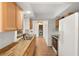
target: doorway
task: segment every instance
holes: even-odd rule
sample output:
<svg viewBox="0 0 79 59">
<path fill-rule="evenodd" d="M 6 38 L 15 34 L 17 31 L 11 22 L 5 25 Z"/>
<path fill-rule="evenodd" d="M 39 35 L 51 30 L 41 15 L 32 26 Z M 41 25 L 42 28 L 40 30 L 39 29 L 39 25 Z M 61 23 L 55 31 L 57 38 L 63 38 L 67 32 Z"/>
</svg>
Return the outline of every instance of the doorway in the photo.
<svg viewBox="0 0 79 59">
<path fill-rule="evenodd" d="M 39 25 L 39 36 L 42 36 L 43 38 L 43 25 Z"/>
</svg>

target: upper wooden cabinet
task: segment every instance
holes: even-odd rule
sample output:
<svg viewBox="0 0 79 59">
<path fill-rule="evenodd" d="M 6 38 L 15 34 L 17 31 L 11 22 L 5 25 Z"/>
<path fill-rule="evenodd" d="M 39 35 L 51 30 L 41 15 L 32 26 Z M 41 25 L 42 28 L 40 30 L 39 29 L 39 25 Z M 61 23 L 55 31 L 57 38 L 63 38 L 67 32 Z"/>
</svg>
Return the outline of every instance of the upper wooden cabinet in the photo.
<svg viewBox="0 0 79 59">
<path fill-rule="evenodd" d="M 17 8 L 17 4 L 14 2 L 1 2 L 0 5 L 0 32 L 10 31 L 14 31 L 18 29 L 19 27 L 19 29 L 23 27 L 21 26 L 22 24 L 22 16 L 20 15 L 22 15 L 18 6 Z"/>
<path fill-rule="evenodd" d="M 22 11 L 19 7 L 18 5 L 17 7 L 17 29 L 22 29 L 22 20 L 23 18 Z"/>
<path fill-rule="evenodd" d="M 7 2 L 5 3 L 4 1 L 2 4 L 2 12 L 1 10 L 2 14 L 2 31 L 11 31 L 12 29 L 12 31 L 17 29 L 16 26 L 16 5 L 17 4 L 13 3 L 9 2 L 11 3 Z"/>
<path fill-rule="evenodd" d="M 60 19 L 56 20 L 55 25 L 56 25 L 56 29 L 60 28 L 59 27 L 59 20 Z"/>
<path fill-rule="evenodd" d="M 31 30 L 32 28 L 32 20 L 31 17 L 29 22 L 31 23 L 29 23 L 30 27 Z"/>
</svg>

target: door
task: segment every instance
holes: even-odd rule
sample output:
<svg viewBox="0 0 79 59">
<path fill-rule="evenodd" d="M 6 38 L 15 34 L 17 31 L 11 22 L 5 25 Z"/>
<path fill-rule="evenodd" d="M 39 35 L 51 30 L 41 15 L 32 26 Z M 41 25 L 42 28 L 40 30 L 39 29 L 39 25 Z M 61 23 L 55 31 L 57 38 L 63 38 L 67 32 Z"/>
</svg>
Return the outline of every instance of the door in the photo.
<svg viewBox="0 0 79 59">
<path fill-rule="evenodd" d="M 39 36 L 43 36 L 43 25 L 39 25 Z"/>
<path fill-rule="evenodd" d="M 75 21 L 76 19 L 75 18 L 76 14 L 74 14 L 72 15 L 67 17 L 59 21 L 59 30 L 60 34 L 59 39 L 59 55 L 66 56 L 73 56 L 77 55 L 77 40 L 79 39 L 75 38 L 76 36 L 75 25 Z"/>
</svg>

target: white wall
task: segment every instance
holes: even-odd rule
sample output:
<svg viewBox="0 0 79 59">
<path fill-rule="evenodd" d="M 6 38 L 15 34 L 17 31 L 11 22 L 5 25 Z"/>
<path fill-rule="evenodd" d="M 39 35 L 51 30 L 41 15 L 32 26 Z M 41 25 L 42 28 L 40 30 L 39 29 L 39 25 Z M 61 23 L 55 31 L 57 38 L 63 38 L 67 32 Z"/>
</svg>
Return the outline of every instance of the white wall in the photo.
<svg viewBox="0 0 79 59">
<path fill-rule="evenodd" d="M 16 38 L 16 33 L 15 32 L 17 31 L 14 31 L 10 32 L 0 32 L 0 49 L 14 42 L 15 42 L 17 37 Z"/>
<path fill-rule="evenodd" d="M 23 20 L 25 20 L 25 29 L 29 29 L 29 18 Z"/>
<path fill-rule="evenodd" d="M 30 14 L 27 13 L 27 11 L 24 11 L 23 14 L 23 33 L 25 33 L 25 30 L 30 30 L 30 18 L 33 16 L 33 12 L 31 10 L 32 13 Z"/>
<path fill-rule="evenodd" d="M 29 30 L 30 29 L 29 22 L 29 17 L 25 18 L 23 20 L 23 33 L 25 33 L 25 30 L 28 29 Z"/>
<path fill-rule="evenodd" d="M 51 46 L 52 44 L 52 40 L 51 36 L 55 34 L 57 32 L 56 29 L 55 24 L 55 20 L 49 20 L 48 23 L 48 45 Z"/>
<path fill-rule="evenodd" d="M 33 29 L 32 29 L 34 34 L 35 34 L 37 38 L 39 36 L 38 33 L 39 26 L 38 28 L 39 24 L 36 22 L 38 21 L 33 21 L 32 25 L 33 23 Z"/>
<path fill-rule="evenodd" d="M 43 21 L 43 37 L 44 37 L 47 44 L 49 47 L 48 40 L 49 42 L 48 35 L 48 21 L 46 20 L 47 21 Z"/>
</svg>

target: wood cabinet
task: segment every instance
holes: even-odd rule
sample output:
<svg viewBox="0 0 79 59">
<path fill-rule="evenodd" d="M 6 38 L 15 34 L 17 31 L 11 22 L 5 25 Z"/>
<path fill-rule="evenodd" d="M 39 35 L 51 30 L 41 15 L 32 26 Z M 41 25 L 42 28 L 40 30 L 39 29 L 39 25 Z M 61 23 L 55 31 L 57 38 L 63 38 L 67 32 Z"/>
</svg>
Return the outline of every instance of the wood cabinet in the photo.
<svg viewBox="0 0 79 59">
<path fill-rule="evenodd" d="M 59 27 L 59 19 L 57 19 L 55 23 L 56 27 L 57 30 Z"/>
<path fill-rule="evenodd" d="M 30 22 L 29 26 L 30 24 L 30 29 L 32 29 L 32 20 L 31 17 L 29 22 Z"/>
<path fill-rule="evenodd" d="M 7 2 L 5 3 L 4 1 L 2 4 L 2 12 L 1 10 L 2 14 L 1 13 L 2 17 L 2 31 L 11 31 L 12 29 L 12 31 L 17 29 L 16 26 L 16 5 L 17 4 L 13 3 L 9 2 L 11 3 Z M 1 25 L 0 24 L 0 26 L 1 26 Z"/>
<path fill-rule="evenodd" d="M 17 5 L 17 29 L 22 29 L 22 11 Z"/>
<path fill-rule="evenodd" d="M 22 27 L 22 17 L 21 10 L 20 10 L 18 6 L 17 8 L 18 5 L 14 2 L 1 2 L 0 5 L 0 32 L 10 31 L 14 31 L 18 29 L 21 29 Z"/>
</svg>

